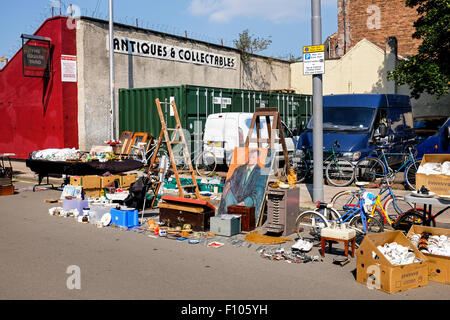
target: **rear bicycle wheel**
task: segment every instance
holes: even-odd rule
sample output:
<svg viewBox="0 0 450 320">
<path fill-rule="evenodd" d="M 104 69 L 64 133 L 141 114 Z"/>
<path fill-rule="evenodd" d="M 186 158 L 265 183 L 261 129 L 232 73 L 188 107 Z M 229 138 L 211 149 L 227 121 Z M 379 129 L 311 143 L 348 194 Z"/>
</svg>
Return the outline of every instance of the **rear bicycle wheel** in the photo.
<svg viewBox="0 0 450 320">
<path fill-rule="evenodd" d="M 304 182 L 309 173 L 309 168 L 305 160 L 301 159 L 294 161 L 290 160 L 290 165 L 291 169 L 293 169 L 296 174 L 298 184 L 299 183 Z"/>
<path fill-rule="evenodd" d="M 296 228 L 297 234 L 299 238 L 307 240 L 316 241 L 320 240 L 321 229 L 329 226 L 329 223 L 325 217 L 321 214 L 317 212 L 313 211 L 306 211 L 301 213 L 298 217 L 296 221 Z"/>
<path fill-rule="evenodd" d="M 412 209 L 407 211 L 400 215 L 393 225 L 394 229 L 399 230 L 405 231 L 406 233 L 410 229 L 412 225 L 423 225 L 425 220 L 425 218 L 424 214 L 420 212 L 415 209 Z M 430 225 L 434 228 L 436 224 L 434 219 L 430 220 Z"/>
<path fill-rule="evenodd" d="M 415 161 L 410 163 L 406 168 L 404 172 L 404 178 L 406 186 L 411 190 L 416 190 L 416 173 L 420 165 L 421 161 L 422 160 L 417 160 Z"/>
<path fill-rule="evenodd" d="M 349 190 L 345 190 L 338 193 L 334 195 L 330 202 L 331 202 L 333 208 L 335 208 L 340 214 L 344 213 L 353 208 L 357 205 L 359 200 L 358 193 Z"/>
<path fill-rule="evenodd" d="M 335 186 L 341 187 L 350 185 L 354 179 L 354 171 L 353 164 L 347 160 L 343 159 L 337 159 L 329 162 L 326 168 L 326 178 L 329 183 Z"/>
<path fill-rule="evenodd" d="M 354 178 L 356 182 L 381 183 L 382 179 L 386 176 L 386 170 L 384 165 L 379 159 L 371 157 L 367 157 L 357 162 L 354 169 L 355 169 Z"/>
<path fill-rule="evenodd" d="M 199 175 L 205 177 L 212 175 L 215 172 L 217 164 L 216 158 L 214 153 L 210 151 L 203 151 L 202 154 L 197 157 L 195 165 L 196 170 Z"/>
</svg>

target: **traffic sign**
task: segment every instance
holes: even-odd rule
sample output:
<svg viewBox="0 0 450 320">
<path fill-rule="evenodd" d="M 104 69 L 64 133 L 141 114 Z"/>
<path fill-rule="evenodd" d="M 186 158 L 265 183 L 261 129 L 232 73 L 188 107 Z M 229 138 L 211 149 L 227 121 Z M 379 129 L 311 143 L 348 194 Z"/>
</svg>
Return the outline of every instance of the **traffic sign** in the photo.
<svg viewBox="0 0 450 320">
<path fill-rule="evenodd" d="M 307 46 L 303 47 L 303 67 L 304 75 L 325 74 L 325 64 L 324 45 L 317 45 L 315 46 Z"/>
</svg>

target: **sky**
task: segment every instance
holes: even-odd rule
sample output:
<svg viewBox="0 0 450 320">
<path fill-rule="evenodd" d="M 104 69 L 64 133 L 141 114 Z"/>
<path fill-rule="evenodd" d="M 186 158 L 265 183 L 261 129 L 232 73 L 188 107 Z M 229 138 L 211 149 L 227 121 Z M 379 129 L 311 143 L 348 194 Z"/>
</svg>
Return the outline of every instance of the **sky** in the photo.
<svg viewBox="0 0 450 320">
<path fill-rule="evenodd" d="M 291 55 L 295 57 L 301 57 L 302 46 L 311 45 L 311 0 L 153 0 L 114 0 L 114 22 L 135 25 L 137 19 L 140 27 L 184 36 L 186 31 L 189 38 L 220 44 L 222 40 L 225 46 L 234 47 L 233 40 L 238 39 L 240 34 L 247 28 L 252 36 L 271 40 L 272 42 L 266 50 L 258 53 L 264 56 L 287 59 Z M 69 7 L 71 3 L 74 16 L 89 16 L 105 20 L 109 20 L 109 0 L 0 0 L 0 56 L 10 58 L 17 52 L 21 45 L 20 34 L 33 34 L 46 18 L 51 17 L 53 7 L 56 14 L 69 14 Z M 337 0 L 321 0 L 322 8 L 322 42 L 330 35 L 337 31 Z"/>
</svg>

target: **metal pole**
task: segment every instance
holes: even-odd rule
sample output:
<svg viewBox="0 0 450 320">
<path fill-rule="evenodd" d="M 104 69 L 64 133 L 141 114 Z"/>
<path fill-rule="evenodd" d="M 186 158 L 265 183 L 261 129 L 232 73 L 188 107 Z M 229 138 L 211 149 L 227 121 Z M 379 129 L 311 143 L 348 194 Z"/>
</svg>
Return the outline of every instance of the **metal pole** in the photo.
<svg viewBox="0 0 450 320">
<path fill-rule="evenodd" d="M 111 117 L 110 122 L 111 120 L 110 140 L 114 140 L 116 136 L 116 123 L 115 96 L 114 73 L 114 53 L 113 18 L 113 0 L 109 0 L 109 38 L 110 70 L 110 105 L 111 103 L 110 111 Z"/>
<path fill-rule="evenodd" d="M 315 74 L 313 77 L 313 159 L 314 163 L 313 174 L 313 201 L 323 201 L 324 196 L 323 195 L 323 102 L 322 79 L 322 74 Z M 322 40 L 321 39 L 321 0 L 311 0 L 312 16 L 312 45 L 321 45 Z"/>
</svg>

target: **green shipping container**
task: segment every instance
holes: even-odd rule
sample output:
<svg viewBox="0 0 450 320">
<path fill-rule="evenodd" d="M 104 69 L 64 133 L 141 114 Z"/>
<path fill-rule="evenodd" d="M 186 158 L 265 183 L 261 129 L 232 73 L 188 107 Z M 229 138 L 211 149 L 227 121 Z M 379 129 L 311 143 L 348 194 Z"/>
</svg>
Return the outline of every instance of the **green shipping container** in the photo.
<svg viewBox="0 0 450 320">
<path fill-rule="evenodd" d="M 124 89 L 119 89 L 119 131 L 146 132 L 158 138 L 161 128 L 160 121 L 155 102 L 156 97 L 162 102 L 175 101 L 178 111 L 182 127 L 191 133 L 191 139 L 194 139 L 194 130 L 197 126 L 200 139 L 208 116 L 213 113 L 230 112 L 254 112 L 255 108 L 268 107 L 275 107 L 279 110 L 281 119 L 291 130 L 295 130 L 300 123 L 304 127 L 312 114 L 312 99 L 310 95 L 236 89 L 206 87 L 187 85 L 179 86 Z M 170 129 L 176 125 L 173 113 L 168 105 L 162 105 L 165 121 Z"/>
</svg>

